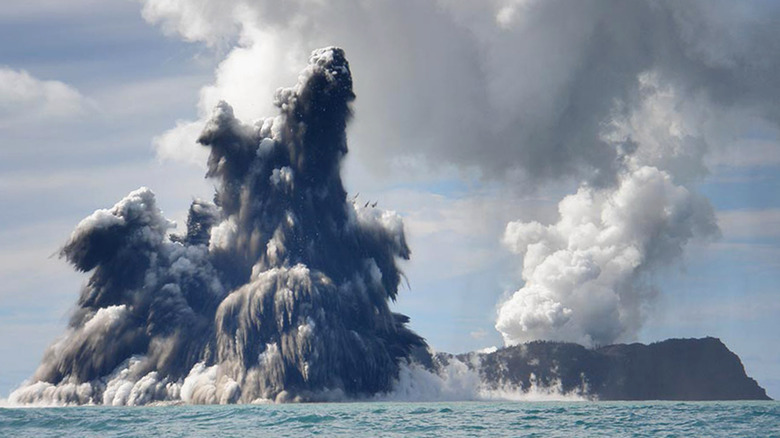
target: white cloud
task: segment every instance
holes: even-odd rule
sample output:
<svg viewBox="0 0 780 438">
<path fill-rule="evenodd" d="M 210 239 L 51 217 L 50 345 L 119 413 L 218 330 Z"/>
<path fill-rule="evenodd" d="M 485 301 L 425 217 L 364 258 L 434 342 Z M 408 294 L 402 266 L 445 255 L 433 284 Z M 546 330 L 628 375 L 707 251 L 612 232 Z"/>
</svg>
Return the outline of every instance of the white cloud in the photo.
<svg viewBox="0 0 780 438">
<path fill-rule="evenodd" d="M 41 80 L 32 76 L 24 70 L 16 70 L 6 67 L 0 67 L 0 122 L 6 123 L 12 121 L 29 118 L 56 119 L 72 118 L 83 114 L 91 105 L 88 99 L 81 95 L 78 90 L 62 82 L 54 80 Z"/>
<path fill-rule="evenodd" d="M 156 149 L 158 158 L 163 161 L 168 160 L 190 164 L 205 169 L 209 151 L 204 147 L 199 147 L 197 140 L 204 127 L 203 121 L 189 121 L 179 120 L 174 127 L 154 138 L 153 143 Z"/>
<path fill-rule="evenodd" d="M 236 31 L 236 23 L 232 17 L 238 2 L 231 1 L 217 2 L 205 0 L 161 0 L 143 2 L 142 16 L 151 23 L 160 23 L 165 32 L 169 34 L 180 34 L 188 41 L 204 41 L 211 45 L 215 44 L 223 37 L 228 37 Z"/>
</svg>

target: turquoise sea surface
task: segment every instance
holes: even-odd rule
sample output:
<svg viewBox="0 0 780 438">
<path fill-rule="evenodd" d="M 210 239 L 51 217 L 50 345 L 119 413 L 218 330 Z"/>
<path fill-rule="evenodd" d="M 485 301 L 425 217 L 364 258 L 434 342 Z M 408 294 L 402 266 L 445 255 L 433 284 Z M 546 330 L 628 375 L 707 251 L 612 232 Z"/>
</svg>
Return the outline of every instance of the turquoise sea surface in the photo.
<svg viewBox="0 0 780 438">
<path fill-rule="evenodd" d="M 0 408 L 0 437 L 204 437 L 319 436 L 456 437 L 487 436 L 532 437 L 780 437 L 780 402 L 514 402 L 386 403 L 354 403 L 266 405 L 123 407 Z"/>
</svg>

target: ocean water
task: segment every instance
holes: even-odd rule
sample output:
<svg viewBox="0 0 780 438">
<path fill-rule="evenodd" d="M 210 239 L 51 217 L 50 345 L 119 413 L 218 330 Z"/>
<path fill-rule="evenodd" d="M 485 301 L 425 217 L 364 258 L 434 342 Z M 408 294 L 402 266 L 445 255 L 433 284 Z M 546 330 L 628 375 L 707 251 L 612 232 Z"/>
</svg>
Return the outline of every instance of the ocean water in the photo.
<svg viewBox="0 0 780 438">
<path fill-rule="evenodd" d="M 470 437 L 478 436 L 535 437 L 780 437 L 780 402 L 519 402 L 385 403 L 354 403 L 269 405 L 121 407 L 0 408 L 0 437 L 265 437 L 305 436 Z"/>
</svg>

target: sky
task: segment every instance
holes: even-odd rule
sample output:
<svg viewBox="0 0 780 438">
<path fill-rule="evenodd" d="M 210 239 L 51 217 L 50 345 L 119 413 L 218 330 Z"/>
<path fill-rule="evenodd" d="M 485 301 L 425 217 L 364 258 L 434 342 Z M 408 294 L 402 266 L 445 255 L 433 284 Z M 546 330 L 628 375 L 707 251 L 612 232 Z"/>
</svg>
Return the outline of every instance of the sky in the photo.
<svg viewBox="0 0 780 438">
<path fill-rule="evenodd" d="M 231 102 L 239 119 L 250 120 L 273 114 L 272 95 L 278 87 L 292 85 L 312 50 L 329 44 L 343 46 L 350 61 L 357 96 L 343 171 L 348 193 L 402 215 L 412 256 L 401 265 L 409 281 L 393 308 L 410 316 L 411 326 L 438 351 L 462 352 L 538 338 L 569 340 L 595 345 L 607 342 L 653 342 L 672 337 L 717 336 L 742 358 L 747 371 L 775 398 L 780 397 L 780 301 L 778 297 L 780 253 L 780 79 L 775 78 L 778 7 L 771 2 L 654 3 L 491 1 L 362 2 L 357 0 L 241 1 L 161 1 L 33 0 L 0 8 L 0 257 L 0 394 L 4 396 L 33 373 L 46 347 L 63 332 L 85 277 L 56 256 L 77 223 L 96 209 L 109 207 L 137 187 L 151 187 L 163 212 L 182 226 L 193 197 L 211 198 L 214 186 L 204 178 L 206 151 L 194 141 L 219 100 Z"/>
</svg>

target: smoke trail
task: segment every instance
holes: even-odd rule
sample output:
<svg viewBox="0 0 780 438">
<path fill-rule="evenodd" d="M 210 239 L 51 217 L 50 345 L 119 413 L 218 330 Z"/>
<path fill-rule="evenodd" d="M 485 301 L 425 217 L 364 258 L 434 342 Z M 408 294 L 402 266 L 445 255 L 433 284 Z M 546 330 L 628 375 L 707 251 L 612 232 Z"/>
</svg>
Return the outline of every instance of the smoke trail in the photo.
<svg viewBox="0 0 780 438">
<path fill-rule="evenodd" d="M 60 253 L 78 270 L 91 273 L 65 335 L 50 347 L 30 383 L 12 393 L 11 402 L 71 404 L 95 403 L 132 405 L 164 400 L 197 403 L 310 400 L 347 395 L 366 395 L 389 390 L 399 371 L 399 363 L 425 342 L 405 326 L 409 318 L 389 311 L 388 300 L 396 297 L 401 274 L 395 260 L 410 258 L 401 220 L 396 214 L 349 203 L 339 174 L 340 161 L 347 152 L 345 131 L 354 97 L 349 65 L 341 49 L 331 47 L 315 51 L 294 88 L 280 89 L 274 98 L 280 114 L 248 126 L 237 120 L 228 104 L 221 101 L 198 141 L 210 149 L 207 175 L 217 183 L 214 203 L 197 200 L 191 204 L 185 236 L 168 236 L 172 223 L 163 217 L 149 188 L 137 189 L 109 210 L 98 210 L 79 224 Z"/>
</svg>

